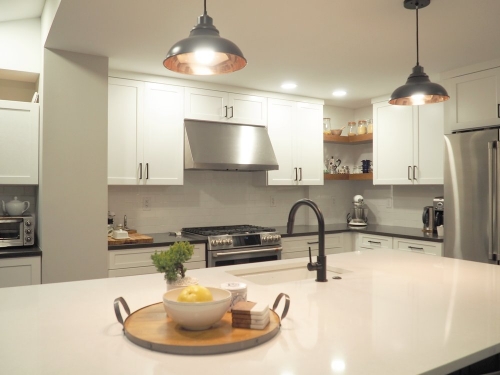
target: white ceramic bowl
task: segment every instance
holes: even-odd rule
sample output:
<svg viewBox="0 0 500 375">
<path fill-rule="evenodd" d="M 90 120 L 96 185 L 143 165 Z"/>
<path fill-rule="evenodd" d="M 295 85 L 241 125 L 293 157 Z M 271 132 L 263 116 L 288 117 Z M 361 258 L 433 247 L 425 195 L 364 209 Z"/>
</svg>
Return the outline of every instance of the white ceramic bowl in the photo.
<svg viewBox="0 0 500 375">
<path fill-rule="evenodd" d="M 226 312 L 231 302 L 232 293 L 228 291 L 220 288 L 207 287 L 213 295 L 213 301 L 207 302 L 178 302 L 177 299 L 183 288 L 174 289 L 167 292 L 163 295 L 163 301 L 164 307 L 169 317 L 184 328 L 190 330 L 204 330 L 209 328 L 216 323 L 220 321 Z"/>
</svg>

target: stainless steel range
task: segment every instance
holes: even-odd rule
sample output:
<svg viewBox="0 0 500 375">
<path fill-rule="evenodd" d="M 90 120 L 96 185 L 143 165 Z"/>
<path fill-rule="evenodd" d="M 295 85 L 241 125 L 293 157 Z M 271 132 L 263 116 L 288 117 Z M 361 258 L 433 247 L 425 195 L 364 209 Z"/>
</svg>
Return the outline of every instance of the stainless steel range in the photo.
<svg viewBox="0 0 500 375">
<path fill-rule="evenodd" d="M 282 246 L 281 245 L 281 235 L 273 228 L 248 225 L 237 225 L 233 226 L 202 227 L 194 228 L 182 228 L 184 234 L 200 236 L 207 239 L 207 267 L 211 267 L 276 260 L 281 259 Z"/>
</svg>

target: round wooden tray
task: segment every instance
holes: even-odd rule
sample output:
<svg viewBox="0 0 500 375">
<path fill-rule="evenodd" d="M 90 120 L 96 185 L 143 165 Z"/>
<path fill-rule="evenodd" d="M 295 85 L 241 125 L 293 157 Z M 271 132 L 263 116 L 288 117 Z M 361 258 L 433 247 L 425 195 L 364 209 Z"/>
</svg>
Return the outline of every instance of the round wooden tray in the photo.
<svg viewBox="0 0 500 375">
<path fill-rule="evenodd" d="M 167 317 L 162 303 L 153 304 L 140 309 L 131 314 L 125 301 L 122 297 L 115 299 L 115 311 L 118 321 L 122 323 L 125 336 L 136 345 L 155 351 L 177 354 L 194 355 L 216 354 L 237 351 L 257 346 L 268 341 L 278 333 L 280 328 L 280 318 L 274 310 L 270 309 L 270 322 L 266 328 L 262 330 L 232 328 L 232 318 L 231 313 L 226 313 L 222 320 L 207 330 L 199 331 L 190 331 L 184 329 Z M 117 302 L 121 302 L 125 310 L 129 315 L 123 323 Z M 290 301 L 286 295 L 286 312 Z M 280 301 L 277 299 L 275 306 Z"/>
</svg>

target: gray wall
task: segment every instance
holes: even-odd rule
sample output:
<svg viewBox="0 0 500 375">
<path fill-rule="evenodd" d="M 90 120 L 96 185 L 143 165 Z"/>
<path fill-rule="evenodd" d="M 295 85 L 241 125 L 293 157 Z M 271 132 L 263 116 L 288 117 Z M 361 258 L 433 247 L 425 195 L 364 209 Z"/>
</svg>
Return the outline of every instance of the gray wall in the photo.
<svg viewBox="0 0 500 375">
<path fill-rule="evenodd" d="M 39 196 L 38 203 L 40 222 L 38 227 L 40 248 L 43 252 L 42 263 L 42 282 L 47 283 L 107 277 L 107 235 L 105 230 L 107 211 L 107 104 L 108 58 L 56 50 L 44 49 L 42 78 L 40 86 L 43 109 L 41 117 L 41 139 Z"/>
</svg>

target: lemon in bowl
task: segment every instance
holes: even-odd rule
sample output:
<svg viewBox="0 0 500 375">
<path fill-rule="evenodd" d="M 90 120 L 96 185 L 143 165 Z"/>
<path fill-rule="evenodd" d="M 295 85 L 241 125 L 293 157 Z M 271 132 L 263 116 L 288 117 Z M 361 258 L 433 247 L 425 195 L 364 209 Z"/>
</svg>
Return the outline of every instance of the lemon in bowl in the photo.
<svg viewBox="0 0 500 375">
<path fill-rule="evenodd" d="M 183 289 L 181 288 L 170 290 L 163 295 L 163 302 L 165 310 L 170 318 L 182 327 L 188 330 L 205 330 L 220 321 L 226 312 L 230 304 L 232 294 L 228 291 L 223 289 L 210 287 L 203 287 L 199 285 L 192 285 Z"/>
</svg>

